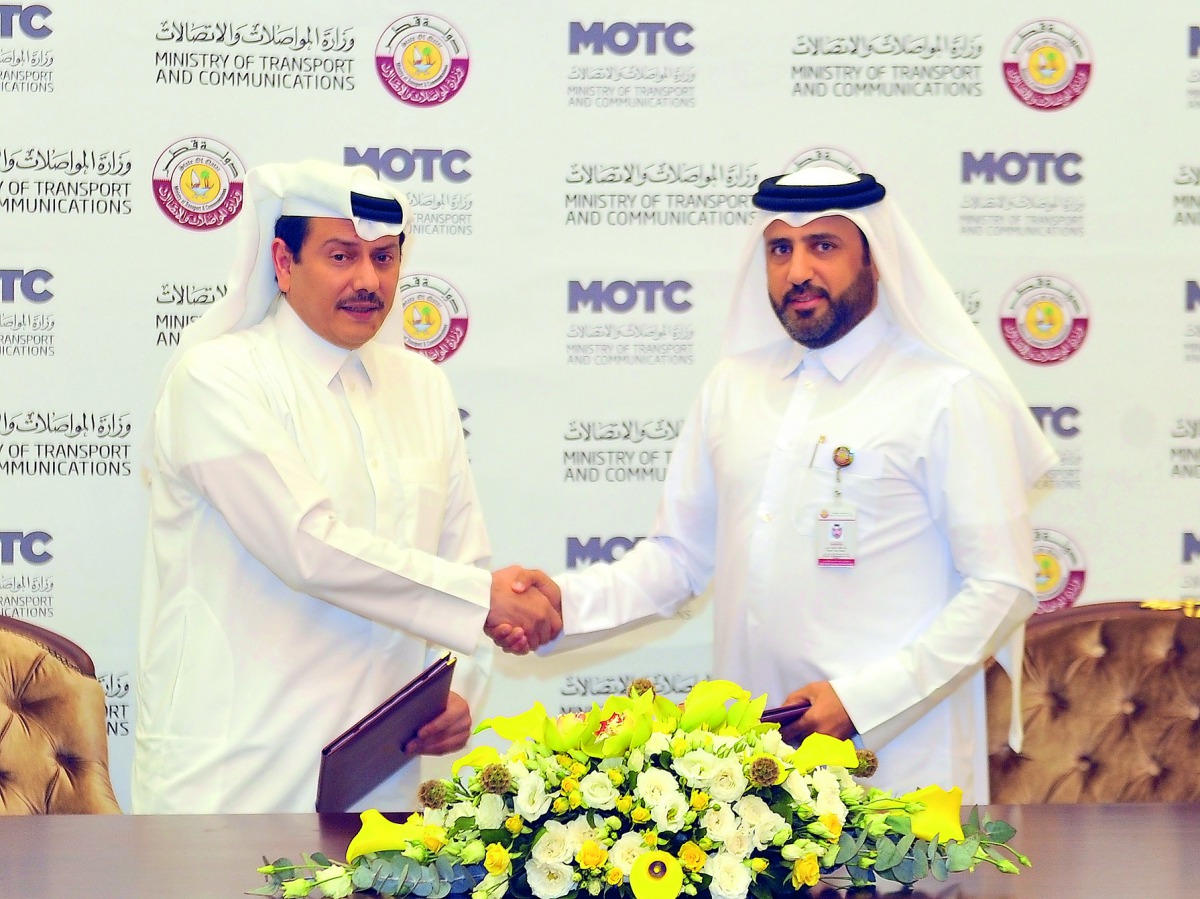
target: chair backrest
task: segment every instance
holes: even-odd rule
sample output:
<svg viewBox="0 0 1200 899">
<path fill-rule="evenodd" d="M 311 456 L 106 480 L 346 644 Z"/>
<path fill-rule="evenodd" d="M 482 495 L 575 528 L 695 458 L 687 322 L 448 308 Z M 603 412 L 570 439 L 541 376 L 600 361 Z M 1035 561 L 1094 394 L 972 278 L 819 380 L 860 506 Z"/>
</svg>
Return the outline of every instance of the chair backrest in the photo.
<svg viewBox="0 0 1200 899">
<path fill-rule="evenodd" d="M 0 815 L 121 813 L 109 777 L 105 696 L 88 653 L 68 639 L 26 621 L 0 616 Z"/>
<path fill-rule="evenodd" d="M 992 660 L 987 669 L 989 754 L 991 800 L 997 804 L 1200 801 L 1200 616 L 1200 603 L 1170 601 L 1122 602 L 1089 604 L 1033 617 L 1027 627 L 1021 703 L 1025 734 L 1021 753 L 1014 753 L 1007 741 L 1011 703 L 1011 684 L 1004 670 Z"/>
</svg>

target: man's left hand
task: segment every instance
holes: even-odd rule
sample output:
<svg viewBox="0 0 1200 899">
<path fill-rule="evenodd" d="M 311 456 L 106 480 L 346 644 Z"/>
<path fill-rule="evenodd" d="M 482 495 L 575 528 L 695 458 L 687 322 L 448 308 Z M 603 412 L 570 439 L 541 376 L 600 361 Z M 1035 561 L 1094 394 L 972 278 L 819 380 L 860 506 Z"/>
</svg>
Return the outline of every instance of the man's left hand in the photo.
<svg viewBox="0 0 1200 899">
<path fill-rule="evenodd" d="M 450 691 L 446 709 L 437 717 L 423 726 L 405 748 L 407 752 L 422 755 L 441 755 L 462 749 L 466 745 L 472 729 L 472 720 L 469 707 L 465 699 L 457 693 Z"/>
<path fill-rule="evenodd" d="M 784 706 L 808 701 L 811 708 L 793 722 L 781 728 L 781 734 L 787 742 L 797 746 L 810 733 L 823 733 L 839 739 L 847 739 L 853 736 L 856 730 L 840 699 L 828 681 L 812 682 L 787 696 Z"/>
</svg>

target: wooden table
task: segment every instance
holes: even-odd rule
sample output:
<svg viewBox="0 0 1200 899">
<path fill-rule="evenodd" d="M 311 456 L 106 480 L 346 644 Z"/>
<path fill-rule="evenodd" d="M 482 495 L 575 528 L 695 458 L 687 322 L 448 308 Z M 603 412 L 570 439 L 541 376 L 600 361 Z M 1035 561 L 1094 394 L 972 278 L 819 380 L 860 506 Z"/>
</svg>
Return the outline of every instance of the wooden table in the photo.
<svg viewBox="0 0 1200 899">
<path fill-rule="evenodd" d="M 9 899 L 75 899 L 82 896 L 115 899 L 234 899 L 264 882 L 256 872 L 263 856 L 299 859 L 302 853 L 322 850 L 334 857 L 341 856 L 358 826 L 357 815 L 292 814 L 288 815 L 167 816 L 70 816 L 0 817 L 0 898 Z M 1035 865 L 1016 876 L 1002 876 L 986 865 L 942 883 L 927 878 L 909 895 L 916 899 L 1106 899 L 1117 897 L 1172 899 L 1200 895 L 1195 859 L 1200 841 L 1200 804 L 1151 804 L 1143 805 L 1055 805 L 994 807 L 988 811 L 1018 828 L 1014 843 Z M 831 899 L 844 893 L 818 886 L 810 896 Z"/>
</svg>

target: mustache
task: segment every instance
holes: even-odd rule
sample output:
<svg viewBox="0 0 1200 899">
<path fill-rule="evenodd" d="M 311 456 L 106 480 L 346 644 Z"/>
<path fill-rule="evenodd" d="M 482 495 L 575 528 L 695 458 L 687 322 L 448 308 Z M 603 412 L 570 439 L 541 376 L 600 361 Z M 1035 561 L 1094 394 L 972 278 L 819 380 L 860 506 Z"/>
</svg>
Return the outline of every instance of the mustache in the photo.
<svg viewBox="0 0 1200 899">
<path fill-rule="evenodd" d="M 827 299 L 831 299 L 831 295 L 827 290 L 813 285 L 811 281 L 806 281 L 801 284 L 792 286 L 783 297 L 784 302 L 796 302 L 802 299 L 806 295 L 815 295 Z"/>
<path fill-rule="evenodd" d="M 361 290 L 352 295 L 338 300 L 338 307 L 342 307 L 347 305 L 360 306 L 370 304 L 378 308 L 382 308 L 384 304 L 381 298 L 376 292 Z"/>
</svg>

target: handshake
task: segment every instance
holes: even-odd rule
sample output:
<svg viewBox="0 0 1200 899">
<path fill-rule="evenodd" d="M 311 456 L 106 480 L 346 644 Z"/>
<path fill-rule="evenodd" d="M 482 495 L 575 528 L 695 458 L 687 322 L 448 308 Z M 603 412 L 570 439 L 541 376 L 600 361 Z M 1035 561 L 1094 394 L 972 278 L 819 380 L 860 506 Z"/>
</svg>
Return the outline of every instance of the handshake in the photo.
<svg viewBox="0 0 1200 899">
<path fill-rule="evenodd" d="M 512 566 L 492 573 L 490 610 L 484 625 L 484 631 L 503 651 L 520 655 L 538 649 L 558 636 L 562 630 L 561 591 L 556 583 L 542 571 Z"/>
</svg>

